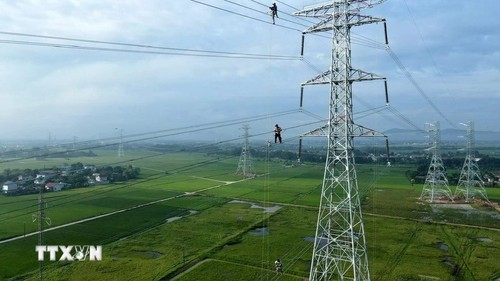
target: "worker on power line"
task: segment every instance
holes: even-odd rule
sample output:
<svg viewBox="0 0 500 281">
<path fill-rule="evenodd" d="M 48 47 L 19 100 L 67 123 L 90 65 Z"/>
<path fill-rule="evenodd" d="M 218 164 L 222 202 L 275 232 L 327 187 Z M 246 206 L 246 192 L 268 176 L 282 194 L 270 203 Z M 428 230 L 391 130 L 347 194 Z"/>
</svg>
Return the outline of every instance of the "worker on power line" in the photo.
<svg viewBox="0 0 500 281">
<path fill-rule="evenodd" d="M 273 3 L 271 7 L 268 8 L 271 10 L 271 14 L 273 22 L 274 25 L 275 23 L 275 17 L 278 18 L 278 13 L 276 12 L 278 12 L 276 3 Z"/>
<path fill-rule="evenodd" d="M 279 139 L 279 143 L 282 143 L 282 139 L 281 134 L 282 129 L 280 128 L 278 124 L 276 124 L 275 127 L 274 131 L 275 135 L 275 142 L 276 144 Z"/>
<path fill-rule="evenodd" d="M 275 269 L 277 273 L 283 273 L 283 269 L 282 268 L 283 266 L 280 260 L 281 259 L 277 259 L 275 262 Z"/>
</svg>

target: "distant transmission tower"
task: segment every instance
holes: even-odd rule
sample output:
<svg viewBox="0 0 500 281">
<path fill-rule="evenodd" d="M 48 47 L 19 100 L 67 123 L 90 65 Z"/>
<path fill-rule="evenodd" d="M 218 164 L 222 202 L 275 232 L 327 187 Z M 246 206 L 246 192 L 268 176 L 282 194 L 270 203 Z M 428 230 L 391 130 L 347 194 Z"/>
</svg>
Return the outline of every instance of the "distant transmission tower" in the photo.
<svg viewBox="0 0 500 281">
<path fill-rule="evenodd" d="M 44 231 L 44 225 L 46 222 L 49 226 L 51 223 L 51 219 L 45 215 L 45 203 L 43 195 L 43 186 L 40 186 L 39 193 L 39 202 L 38 211 L 37 213 L 32 215 L 32 218 L 33 222 L 38 221 L 39 243 L 37 243 L 41 246 L 44 245 L 44 241 L 43 237 Z M 39 279 L 43 281 L 43 261 L 39 261 Z"/>
<path fill-rule="evenodd" d="M 434 202 L 436 200 L 452 200 L 451 190 L 448 185 L 448 181 L 446 175 L 446 171 L 444 167 L 443 162 L 440 155 L 440 141 L 441 137 L 440 126 L 439 120 L 434 123 L 428 124 L 431 128 L 428 130 L 429 134 L 432 139 L 432 148 L 431 146 L 432 156 L 431 161 L 426 178 L 422 192 L 420 198 L 422 200 L 426 200 L 430 202 Z"/>
<path fill-rule="evenodd" d="M 307 7 L 293 15 L 320 18 L 320 22 L 305 30 L 303 34 L 333 30 L 332 38 L 331 65 L 329 70 L 302 84 L 303 85 L 329 84 L 330 88 L 329 111 L 329 121 L 326 129 L 328 137 L 328 148 L 317 223 L 309 280 L 352 280 L 361 281 L 370 280 L 368 264 L 367 251 L 357 178 L 354 160 L 353 137 L 357 135 L 362 135 L 366 133 L 366 128 L 353 123 L 352 92 L 352 82 L 379 79 L 383 78 L 351 67 L 351 27 L 361 25 L 380 22 L 385 22 L 385 20 L 359 14 L 359 10 L 371 7 L 384 1 L 344 0 L 335 0 L 330 2 Z M 301 88 L 301 100 L 304 92 Z"/>
<path fill-rule="evenodd" d="M 251 177 L 255 176 L 255 172 L 250 157 L 249 142 L 248 137 L 249 139 L 249 133 L 248 135 L 249 125 L 245 125 L 241 128 L 245 131 L 244 132 L 243 136 L 244 140 L 242 151 L 236 173 L 237 174 L 243 175 L 245 177 Z"/>
<path fill-rule="evenodd" d="M 465 161 L 462 169 L 457 187 L 455 193 L 455 197 L 456 197 L 462 194 L 467 202 L 476 197 L 477 193 L 481 196 L 487 201 L 489 201 L 485 190 L 483 182 L 480 175 L 480 171 L 477 163 L 478 159 L 475 158 L 474 131 L 474 122 L 468 122 L 467 124 L 461 123 L 462 125 L 467 126 L 467 149 Z"/>
<path fill-rule="evenodd" d="M 119 142 L 120 140 L 118 147 L 118 157 L 123 157 L 125 156 L 123 144 L 123 129 L 119 129 Z"/>
</svg>

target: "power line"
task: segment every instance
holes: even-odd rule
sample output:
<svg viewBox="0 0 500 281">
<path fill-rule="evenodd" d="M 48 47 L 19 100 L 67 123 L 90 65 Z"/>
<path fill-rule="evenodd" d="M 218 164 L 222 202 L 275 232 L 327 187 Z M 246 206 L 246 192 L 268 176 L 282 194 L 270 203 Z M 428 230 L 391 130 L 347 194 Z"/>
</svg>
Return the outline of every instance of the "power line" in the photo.
<svg viewBox="0 0 500 281">
<path fill-rule="evenodd" d="M 432 62 L 435 68 L 438 69 L 438 68 L 432 55 L 427 47 L 427 44 L 425 44 L 425 41 L 419 27 L 418 26 L 416 22 L 412 12 L 406 0 L 404 2 L 411 19 L 419 35 L 420 39 L 424 44 L 424 47 Z"/>
<path fill-rule="evenodd" d="M 79 201 L 128 187 L 147 182 L 155 180 L 162 177 L 167 176 L 163 173 L 157 173 L 141 181 L 107 189 L 96 192 L 95 190 L 90 190 L 86 192 L 72 195 L 58 197 L 57 199 L 47 201 L 51 204 L 49 208 L 60 206 Z M 177 173 L 187 171 L 205 165 L 222 161 L 232 157 L 228 156 L 222 158 L 206 160 L 174 169 L 168 172 L 173 173 Z M 151 155 L 133 159 L 129 159 L 116 162 L 114 164 L 135 161 L 142 159 L 164 155 L 166 153 L 160 153 L 162 154 Z M 240 139 L 240 137 L 221 141 L 214 144 L 212 143 L 198 146 L 197 148 L 216 145 Z M 312 122 L 306 124 L 302 124 L 294 126 L 288 127 L 285 129 L 292 129 L 317 124 L 317 123 L 327 121 L 325 120 L 318 121 Z M 29 209 L 38 205 L 36 204 L 25 207 L 0 214 L 2 216 L 7 214 Z M 30 212 L 15 215 L 15 216 L 0 219 L 0 222 L 31 214 L 32 211 L 28 211 Z M 261 133 L 248 136 L 250 137 L 254 137 L 268 134 L 273 131 L 268 131 Z M 71 200 L 57 204 L 52 204 L 58 201 L 66 199 L 71 199 Z M 307 111 L 302 110 L 300 111 L 306 114 L 312 116 L 313 114 Z M 300 136 L 298 136 L 287 138 L 288 141 L 296 139 Z M 93 193 L 90 195 L 82 198 L 81 195 L 85 195 L 89 193 Z M 106 165 L 112 165 L 111 163 Z"/>
<path fill-rule="evenodd" d="M 378 49 L 385 49 L 390 55 L 393 60 L 403 72 L 407 78 L 435 111 L 445 120 L 453 127 L 456 128 L 456 124 L 450 121 L 442 112 L 433 102 L 420 86 L 402 63 L 395 53 L 389 47 L 384 44 L 362 35 L 357 34 L 353 34 L 355 38 L 352 38 L 352 42 L 357 42 L 355 44 Z M 411 126 L 420 131 L 423 131 L 406 117 L 398 111 L 391 107 L 393 113 L 404 121 Z M 306 64 L 319 72 L 321 72 L 313 67 L 311 63 L 306 60 L 303 60 Z M 286 3 L 280 1 L 276 1 L 282 4 L 286 5 L 296 10 L 296 8 L 286 4 Z M 411 12 L 406 2 L 405 1 L 410 14 Z M 253 2 L 260 3 L 254 0 L 250 0 Z M 423 40 L 422 35 L 419 33 L 422 40 Z M 416 25 L 415 20 L 414 23 Z"/>
<path fill-rule="evenodd" d="M 296 11 L 301 10 L 288 4 L 283 2 L 284 1 L 279 1 L 277 0 L 275 1 L 286 6 L 295 10 Z"/>
<path fill-rule="evenodd" d="M 432 101 L 429 97 L 416 81 L 396 54 L 389 46 L 376 41 L 364 36 L 358 34 L 358 44 L 378 49 L 383 49 L 387 51 L 391 58 L 396 64 L 400 70 L 404 73 L 405 76 L 435 111 L 445 120 L 453 127 L 456 128 L 456 124 L 450 121 L 439 109 Z M 413 127 L 419 131 L 423 131 L 406 117 L 401 113 L 392 107 L 389 109 L 397 116 L 401 118 L 408 124 Z M 312 67 L 311 63 L 305 60 L 302 60 L 307 64 Z"/>
<path fill-rule="evenodd" d="M 439 68 L 438 68 L 434 58 L 429 50 L 422 34 L 413 15 L 413 14 L 406 0 L 404 2 L 411 19 L 419 35 L 420 40 L 424 43 L 423 44 L 424 48 L 432 63 L 435 68 L 435 69 L 439 71 Z M 457 128 L 457 124 L 453 123 L 448 119 L 446 117 L 442 116 L 444 120 L 446 120 L 453 128 Z M 424 96 L 424 98 L 428 99 L 428 97 Z"/>
<path fill-rule="evenodd" d="M 302 124 L 286 128 L 287 129 L 292 129 L 301 127 L 306 126 L 318 124 L 326 121 L 326 119 L 322 119 L 321 117 L 303 109 L 297 110 L 292 110 L 265 115 L 259 115 L 251 118 L 254 120 L 258 120 L 264 117 L 269 118 L 270 115 L 274 117 L 293 113 L 300 112 L 313 117 L 321 121 L 310 122 L 306 124 Z M 197 128 L 201 126 L 209 125 L 213 125 L 219 123 L 224 126 L 229 121 L 220 122 L 210 123 L 166 130 L 161 131 L 161 132 L 170 131 L 174 131 L 182 129 L 188 129 Z M 135 161 L 153 157 L 157 157 L 164 154 L 157 154 L 155 155 L 151 155 L 138 158 L 124 160 L 113 163 L 106 165 L 111 165 L 116 164 Z M 225 143 L 233 141 L 240 139 L 240 137 L 235 138 L 221 141 L 218 142 L 200 146 L 198 148 L 209 146 L 219 145 Z M 23 210 L 24 209 L 29 209 L 35 205 L 30 206 L 19 209 L 12 210 L 0 215 L 5 215 L 11 213 Z M 255 134 L 248 137 L 254 137 L 258 136 L 267 135 L 273 131 L 267 131 L 262 133 Z M 50 204 L 60 200 L 66 199 L 67 196 L 62 196 L 58 198 L 50 201 Z M 67 152 L 57 152 L 45 154 L 45 156 L 55 155 Z M 140 134 L 130 135 L 134 137 L 144 135 L 151 134 L 150 132 L 145 134 Z M 101 147 L 110 146 L 110 144 L 106 145 L 102 145 L 92 147 L 94 148 L 99 148 Z M 249 119 L 239 118 L 241 119 L 235 119 L 238 121 L 249 121 Z M 74 149 L 74 151 L 90 149 L 88 147 L 80 149 Z M 111 189 L 102 191 L 108 193 L 116 188 Z M 212 127 L 208 128 L 202 128 L 197 131 L 204 130 L 214 128 Z M 292 140 L 299 137 L 290 137 L 287 139 Z M 31 157 L 27 157 L 22 159 L 33 158 Z M 181 132 L 178 134 L 187 133 L 185 132 Z M 130 142 L 139 140 L 131 140 Z M 186 168 L 190 168 L 189 164 Z M 129 135 L 124 137 L 130 137 Z M 15 160 L 21 160 L 20 158 Z M 197 164 L 193 164 L 196 166 Z"/>
<path fill-rule="evenodd" d="M 250 53 L 233 52 L 221 51 L 216 51 L 196 49 L 181 48 L 173 47 L 157 46 L 141 44 L 106 41 L 76 38 L 70 37 L 52 36 L 35 34 L 15 32 L 0 31 L 0 34 L 14 36 L 29 37 L 45 39 L 77 42 L 99 44 L 111 45 L 127 47 L 135 47 L 148 49 L 152 49 L 165 50 L 186 52 L 207 54 L 222 55 L 240 56 L 257 57 L 269 58 L 270 55 Z M 271 57 L 288 58 L 296 58 L 298 57 L 292 56 L 274 55 Z M 179 54 L 177 53 L 164 53 L 167 54 Z"/>
<path fill-rule="evenodd" d="M 226 9 L 199 1 L 195 0 L 190 0 L 193 2 L 230 13 L 247 18 L 251 19 L 268 24 L 272 24 L 271 22 L 266 21 L 253 17 Z M 354 38 L 353 42 L 358 45 L 369 47 L 382 49 L 381 43 L 375 41 L 371 42 L 366 41 L 361 38 Z M 267 13 L 263 12 L 247 6 L 232 1 L 226 0 L 222 0 L 224 1 L 250 10 L 255 11 L 262 14 L 267 15 Z M 273 24 L 274 25 L 284 28 L 300 32 L 302 33 L 304 31 L 291 27 L 278 24 Z M 281 18 L 281 20 L 302 26 L 307 27 L 307 25 Z M 311 35 L 328 39 L 331 39 L 331 37 L 315 33 L 312 33 Z M 266 7 L 268 6 L 266 5 L 254 0 L 251 1 Z M 313 23 L 311 20 L 306 22 Z"/>
<path fill-rule="evenodd" d="M 426 132 L 425 131 L 416 125 L 408 118 L 396 109 L 392 107 L 389 106 L 388 108 L 390 112 L 394 114 L 397 117 L 404 121 L 404 122 L 412 127 L 418 131 L 424 133 L 422 132 Z"/>
<path fill-rule="evenodd" d="M 197 131 L 224 127 L 249 122 L 263 120 L 272 117 L 278 117 L 300 112 L 300 109 L 293 109 L 274 113 L 257 115 L 255 116 L 240 118 L 224 121 L 206 123 L 175 128 L 142 133 L 126 135 L 121 136 L 125 139 L 130 139 L 122 143 L 129 143 L 160 138 L 190 133 Z M 113 146 L 119 144 L 119 142 L 115 142 L 106 144 L 95 144 L 96 142 L 111 141 L 119 140 L 119 137 L 113 137 L 107 138 L 76 143 L 78 146 L 87 144 L 90 146 L 85 146 L 81 148 L 64 151 L 48 153 L 37 155 L 37 157 L 45 157 L 85 150 Z M 33 158 L 33 156 L 28 156 L 19 158 L 2 160 L 0 163 L 12 162 L 22 160 Z M 29 152 L 29 150 L 18 150 L 9 153 Z M 69 144 L 62 144 L 62 147 L 69 146 L 73 146 L 75 143 Z"/>
<path fill-rule="evenodd" d="M 192 168 L 194 168 L 205 165 L 208 163 L 217 162 L 230 158 L 229 155 L 228 157 L 213 159 L 205 160 L 195 163 L 173 169 L 168 172 L 173 173 L 177 173 L 189 170 Z M 131 183 L 124 186 L 112 187 L 107 190 L 100 190 L 97 194 L 95 190 L 86 191 L 88 192 L 79 193 L 68 197 L 73 197 L 89 193 L 96 193 L 96 195 L 103 193 L 107 193 L 115 190 L 134 185 L 141 183 L 147 182 L 151 180 L 157 179 L 158 178 L 147 179 L 158 175 L 162 175 L 162 173 L 152 175 L 143 181 Z M 160 154 L 152 155 L 131 159 L 124 160 L 116 162 L 114 164 L 125 163 L 130 163 L 130 162 L 144 159 L 153 157 L 157 157 L 166 154 L 162 153 Z M 5 212 L 0 215 L 3 215 L 30 208 L 39 204 L 36 204 L 18 209 Z M 53 203 L 60 200 L 67 199 L 65 198 L 69 196 L 62 196 L 56 199 L 48 201 L 48 203 Z M 211 143 L 209 144 L 201 145 L 197 147 L 194 147 L 194 149 L 198 149 L 204 147 L 216 145 Z M 233 141 L 239 139 L 238 138 L 228 140 L 219 142 L 216 144 Z M 23 215 L 22 214 L 17 216 L 9 218 L 0 219 L 0 222 Z M 52 207 L 66 204 L 75 201 L 75 200 L 72 201 L 55 205 L 52 205 Z M 94 196 L 88 196 L 83 199 L 89 198 Z M 268 134 L 268 132 L 257 135 Z M 111 166 L 112 164 L 106 164 Z M 101 165 L 105 167 L 105 164 Z"/>
<path fill-rule="evenodd" d="M 394 115 L 399 118 L 411 127 L 415 128 L 418 131 L 423 132 L 423 130 L 421 129 L 416 125 L 408 118 L 396 109 L 394 107 L 388 106 L 382 106 L 377 108 L 369 109 L 366 112 L 374 111 L 371 113 L 361 116 L 357 116 L 360 114 L 365 112 L 357 112 L 356 118 L 363 118 L 369 115 L 383 111 L 385 109 L 389 109 L 389 113 L 390 112 Z M 309 61 L 306 59 L 301 60 L 309 67 L 318 73 L 322 72 Z M 355 97 L 357 101 L 363 104 L 368 108 L 371 106 L 359 98 Z M 384 114 L 383 117 L 387 117 Z"/>
<path fill-rule="evenodd" d="M 41 35 L 15 32 L 0 31 L 0 34 L 15 36 L 21 36 L 70 41 L 100 44 L 105 44 L 121 46 L 134 47 L 176 51 L 174 52 L 164 52 L 111 48 L 95 47 L 74 45 L 40 42 L 5 40 L 0 40 L 0 43 L 9 44 L 31 45 L 48 47 L 89 50 L 102 51 L 119 52 L 140 53 L 145 54 L 168 55 L 204 57 L 229 58 L 246 59 L 263 59 L 286 60 L 297 60 L 301 59 L 300 57 L 276 55 L 267 55 L 247 53 L 201 50 L 197 49 L 177 48 L 128 43 L 105 41 L 66 37 Z M 437 107 L 430 99 L 416 82 L 394 52 L 388 46 L 383 48 L 387 50 L 391 57 L 418 91 L 437 113 L 452 126 L 456 127 Z M 385 45 L 366 37 L 357 34 L 358 38 L 352 41 L 360 45 L 375 48 L 381 48 Z M 194 2 L 232 13 L 234 12 L 198 1 L 192 0 Z M 225 0 L 224 1 L 237 5 L 265 14 L 265 13 L 249 7 L 231 1 Z M 251 17 L 250 18 L 270 24 L 269 22 Z M 290 7 L 295 8 L 281 1 L 277 2 Z M 267 6 L 257 1 L 251 0 L 251 1 L 267 7 Z M 242 14 L 235 13 L 240 16 L 250 17 Z M 312 65 L 306 61 L 310 66 Z M 298 29 L 293 30 L 300 31 Z"/>
<path fill-rule="evenodd" d="M 456 128 L 457 126 L 446 117 L 432 101 L 416 81 L 411 74 L 403 64 L 397 55 L 393 52 L 391 48 L 387 46 L 386 49 L 388 53 L 393 60 L 406 77 L 410 82 L 416 89 L 417 91 L 428 103 L 439 115 L 453 127 Z"/>
<path fill-rule="evenodd" d="M 75 194 L 75 197 L 79 195 L 84 194 L 91 193 L 91 195 L 81 198 L 82 197 L 76 198 L 69 198 L 74 200 L 72 200 L 56 204 L 49 205 L 46 209 L 53 208 L 58 206 L 62 206 L 67 204 L 77 202 L 86 199 L 128 187 L 133 186 L 162 178 L 169 175 L 162 172 L 149 176 L 148 178 L 124 185 L 119 186 L 117 187 L 113 187 L 107 190 L 101 190 L 97 191 L 93 189 L 86 192 L 85 193 Z M 221 161 L 230 157 L 224 158 L 220 157 L 217 159 L 213 159 L 205 160 L 192 164 L 187 165 L 176 169 L 171 170 L 171 172 L 177 172 L 182 171 L 186 168 L 191 168 L 198 167 L 209 164 L 209 163 Z M 17 215 L 16 216 L 0 219 L 0 222 L 6 221 L 26 215 L 32 213 L 32 211 Z M 47 203 L 52 203 L 58 200 L 52 200 Z"/>
<path fill-rule="evenodd" d="M 217 161 L 213 160 L 205 160 L 192 164 L 190 164 L 170 170 L 170 173 L 176 173 L 186 171 L 192 168 L 198 167 L 207 163 L 211 161 L 216 162 L 224 160 L 231 157 L 226 157 L 224 158 L 218 158 Z M 123 160 L 111 163 L 101 165 L 102 167 L 106 166 L 119 164 L 124 163 L 129 163 L 135 161 L 141 160 L 154 157 L 158 157 L 166 154 L 166 152 L 162 153 L 151 155 L 135 158 Z M 72 195 L 61 196 L 53 200 L 49 200 L 48 203 L 54 203 L 54 202 L 66 199 L 66 197 L 74 197 L 87 194 L 88 193 L 95 193 L 96 191 L 92 189 L 88 191 Z M 132 185 L 136 183 L 132 183 L 125 186 L 112 187 L 108 189 L 102 190 L 102 189 L 95 195 L 99 195 L 101 193 L 106 193 Z M 8 211 L 0 214 L 0 216 L 24 210 L 39 205 L 37 204 L 32 205 L 18 209 Z M 214 146 L 215 144 L 210 143 L 194 147 L 194 149 L 198 149 L 204 147 Z M 238 138 L 234 139 L 219 142 L 218 144 L 231 141 L 237 140 Z M 0 222 L 6 220 L 11 218 L 0 219 Z M 150 181 L 146 179 L 140 183 L 142 183 Z M 67 204 L 65 203 L 64 204 L 52 205 L 57 206 Z M 161 175 L 161 173 L 150 176 Z M 84 198 L 94 197 L 92 196 L 88 196 Z M 11 217 L 12 218 L 19 217 L 17 216 Z M 74 200 L 69 202 L 74 202 Z M 155 178 L 150 180 L 157 179 Z"/>
<path fill-rule="evenodd" d="M 128 163 L 139 160 L 147 158 L 156 157 L 164 154 L 158 154 L 132 159 L 128 159 L 112 163 L 107 165 L 117 164 L 122 163 Z M 230 139 L 217 142 L 199 146 L 194 149 L 196 149 L 208 146 L 212 146 L 234 141 L 240 139 L 241 137 Z M 321 121 L 317 121 L 298 125 L 286 128 L 286 129 L 290 129 L 317 124 L 317 123 L 327 121 L 322 119 Z M 37 205 L 33 205 L 25 207 L 19 209 L 11 210 L 0 215 L 4 215 L 24 210 L 25 209 L 32 209 L 30 208 Z M 110 190 L 101 190 L 101 192 L 95 194 L 97 195 L 101 193 L 107 193 L 117 189 L 120 189 L 127 186 L 119 186 L 119 187 L 108 189 Z M 270 134 L 273 131 L 268 131 L 261 133 L 248 136 L 253 137 Z M 60 200 L 66 199 L 67 196 L 62 196 L 58 198 L 48 202 L 53 203 Z M 26 214 L 21 214 L 16 216 L 2 219 L 1 218 L 0 222 L 3 221 L 21 216 Z M 55 155 L 66 152 L 57 152 L 55 153 L 49 153 L 45 156 Z M 187 170 L 192 166 L 197 168 L 198 162 L 193 165 L 186 166 Z M 93 190 L 86 192 L 77 194 L 77 196 L 91 192 L 95 192 Z M 67 204 L 68 202 L 64 203 L 58 204 L 52 206 L 57 206 Z M 111 145 L 101 145 L 96 147 L 101 147 L 110 146 Z M 174 172 L 184 171 L 185 169 L 181 170 L 175 170 Z M 294 139 L 293 137 L 287 139 L 291 140 Z M 92 196 L 88 196 L 84 198 L 94 197 Z M 90 148 L 82 148 L 81 150 Z M 138 141 L 137 139 L 132 141 Z M 20 158 L 15 160 L 21 160 Z M 69 201 L 74 202 L 75 200 Z M 223 159 L 218 160 L 222 161 Z M 111 144 L 112 145 L 116 144 Z"/>
<path fill-rule="evenodd" d="M 189 56 L 194 57 L 204 57 L 227 58 L 245 59 L 268 60 L 270 59 L 275 60 L 301 60 L 300 57 L 287 56 L 267 55 L 247 55 L 241 54 L 239 55 L 235 53 L 231 55 L 215 54 L 190 53 L 172 52 L 150 51 L 143 50 L 121 49 L 115 48 L 95 47 L 75 45 L 62 44 L 54 43 L 38 42 L 28 41 L 6 40 L 0 40 L 0 44 L 6 44 L 27 45 L 32 46 L 51 47 L 67 49 L 77 49 L 82 50 L 103 51 L 111 52 L 134 53 L 141 54 L 164 55 Z"/>
<path fill-rule="evenodd" d="M 289 20 L 282 17 L 278 19 L 280 19 L 281 20 L 305 27 L 309 27 L 307 25 L 294 21 Z M 267 5 L 260 2 L 253 0 L 249 0 L 264 7 L 269 8 Z M 252 9 L 253 10 L 263 14 L 268 15 L 267 13 L 263 12 L 258 10 Z M 280 13 L 280 15 L 289 15 L 286 13 Z M 228 0 L 224 0 L 224 1 L 229 2 Z M 243 6 L 242 4 L 241 6 Z M 246 7 L 245 5 L 244 7 Z"/>
<path fill-rule="evenodd" d="M 262 22 L 268 24 L 273 24 L 270 22 L 266 21 L 253 17 L 239 13 L 226 9 L 222 8 L 212 5 L 199 1 L 195 0 L 190 0 L 190 1 L 216 9 L 230 13 L 247 18 L 257 21 Z M 291 30 L 302 32 L 301 30 L 294 28 L 278 24 L 274 24 L 277 26 Z"/>
<path fill-rule="evenodd" d="M 405 75 L 406 77 L 429 104 L 437 113 L 453 127 L 456 128 L 456 124 L 450 121 L 442 112 L 433 102 L 429 97 L 423 90 L 403 64 L 399 58 L 392 50 L 389 46 L 376 41 L 364 36 L 356 34 L 356 40 L 352 40 L 353 42 L 357 42 L 357 45 L 360 45 L 373 48 L 386 50 L 389 54 L 391 58 Z M 392 112 L 399 117 L 411 126 L 415 128 L 420 131 L 423 131 L 419 127 L 414 124 L 406 117 L 399 112 L 393 110 Z M 318 72 L 321 73 L 318 69 L 313 66 L 308 60 L 303 59 L 304 63 L 306 63 L 309 67 Z"/>
<path fill-rule="evenodd" d="M 279 24 L 274 24 L 268 21 L 263 20 L 243 14 L 239 13 L 226 9 L 199 1 L 195 0 L 190 0 L 193 2 L 223 11 L 243 17 L 268 24 L 272 24 L 273 25 L 291 30 L 297 31 L 302 33 L 302 31 L 298 29 L 283 25 Z M 224 1 L 252 10 L 257 11 L 266 15 L 268 15 L 265 13 L 246 6 L 227 0 L 222 0 Z M 330 37 L 321 35 L 319 34 L 312 34 L 312 35 L 329 39 L 331 39 Z M 284 19 L 286 21 L 303 26 L 302 24 L 295 22 Z M 260 4 L 263 5 L 265 4 Z"/>
<path fill-rule="evenodd" d="M 352 35 L 353 38 L 352 39 L 354 43 L 355 41 L 357 45 L 363 45 L 372 48 L 377 49 L 381 49 L 381 50 L 385 49 L 385 44 L 382 43 L 365 36 L 358 34 L 357 34 L 353 32 Z"/>
<path fill-rule="evenodd" d="M 76 194 L 72 196 L 62 196 L 56 199 L 47 201 L 51 204 L 49 208 L 60 206 L 79 201 L 124 188 L 158 179 L 168 175 L 162 172 L 153 175 L 143 180 L 116 187 L 112 187 L 105 190 L 96 191 L 93 189 L 86 192 Z M 204 160 L 196 163 L 187 165 L 170 170 L 169 174 L 182 172 L 205 165 L 222 161 L 230 158 L 233 156 L 228 156 L 226 157 L 219 157 L 215 159 Z M 217 145 L 241 139 L 241 136 L 236 138 L 229 139 L 213 143 L 200 145 L 193 149 L 198 149 L 204 147 Z M 128 163 L 142 159 L 161 156 L 166 153 L 162 153 L 160 154 L 146 156 L 134 159 L 129 159 L 116 162 L 114 164 L 127 162 Z M 8 211 L 0 214 L 1 216 L 20 211 L 30 209 L 39 204 L 37 204 L 17 209 Z M 314 125 L 326 120 L 322 120 L 285 128 L 287 129 L 301 128 L 299 127 Z M 10 217 L 0 219 L 0 222 L 16 218 L 31 213 L 32 211 L 20 214 Z M 254 137 L 269 134 L 273 131 L 266 131 L 266 132 L 250 135 L 247 137 Z M 62 200 L 67 199 L 67 197 L 71 197 L 72 200 L 56 204 L 52 203 Z M 89 194 L 87 193 L 93 193 L 90 195 L 82 198 L 78 196 Z M 292 137 L 287 140 L 292 140 L 299 137 Z M 111 163 L 106 165 L 112 165 Z M 78 197 L 74 199 L 73 197 Z"/>
</svg>

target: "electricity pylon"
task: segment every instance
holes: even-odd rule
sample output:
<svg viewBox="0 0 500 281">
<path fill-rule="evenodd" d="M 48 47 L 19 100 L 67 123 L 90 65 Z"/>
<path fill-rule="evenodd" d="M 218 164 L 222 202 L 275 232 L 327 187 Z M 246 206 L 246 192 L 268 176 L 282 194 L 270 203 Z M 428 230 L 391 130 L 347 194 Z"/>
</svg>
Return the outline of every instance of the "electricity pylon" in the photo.
<svg viewBox="0 0 500 281">
<path fill-rule="evenodd" d="M 252 162 L 250 158 L 249 143 L 249 133 L 248 135 L 249 125 L 245 125 L 241 128 L 245 131 L 243 135 L 244 141 L 240 158 L 237 169 L 236 174 L 239 174 L 245 177 L 251 177 L 255 176 L 255 171 L 254 171 Z"/>
<path fill-rule="evenodd" d="M 125 156 L 123 142 L 123 129 L 119 129 L 118 134 L 119 132 L 119 137 L 118 154 L 117 152 L 118 157 L 123 157 Z M 116 130 L 118 130 L 117 127 Z"/>
<path fill-rule="evenodd" d="M 446 175 L 446 173 L 440 153 L 440 142 L 441 136 L 440 129 L 440 125 L 439 121 L 429 124 L 430 127 L 428 131 L 430 136 L 432 139 L 432 147 L 429 149 L 432 151 L 432 155 L 431 162 L 429 166 L 428 171 L 422 192 L 420 198 L 422 200 L 426 200 L 430 202 L 434 202 L 437 199 L 453 200 L 452 199 L 451 191 L 448 185 L 448 181 Z"/>
<path fill-rule="evenodd" d="M 46 216 L 45 210 L 46 204 L 44 200 L 43 193 L 43 186 L 39 186 L 39 198 L 38 211 L 37 213 L 32 215 L 32 218 L 33 222 L 38 222 L 39 246 L 45 245 L 44 244 L 44 222 L 48 225 L 52 224 L 51 223 L 51 219 L 50 218 Z M 43 280 L 43 260 L 39 262 L 39 280 Z"/>
<path fill-rule="evenodd" d="M 462 193 L 467 203 L 470 199 L 475 198 L 478 193 L 481 196 L 487 201 L 489 201 L 485 190 L 483 182 L 480 175 L 480 171 L 477 162 L 480 160 L 475 157 L 474 132 L 474 123 L 471 121 L 465 124 L 463 123 L 460 124 L 467 126 L 467 146 L 466 157 L 464 163 L 457 186 L 455 193 L 455 197 L 459 196 Z"/>
<path fill-rule="evenodd" d="M 323 32 L 332 30 L 331 66 L 329 70 L 302 84 L 303 85 L 329 84 L 330 88 L 329 111 L 329 120 L 327 125 L 328 147 L 313 252 L 309 280 L 370 280 L 367 252 L 357 179 L 354 160 L 353 138 L 358 130 L 363 133 L 365 128 L 353 123 L 352 94 L 352 82 L 380 79 L 384 78 L 351 67 L 351 27 L 371 23 L 384 22 L 383 19 L 360 15 L 359 11 L 383 2 L 383 0 L 374 1 L 352 0 L 336 0 L 326 3 L 310 6 L 293 14 L 299 16 L 321 18 L 320 22 L 307 29 L 303 33 Z"/>
</svg>

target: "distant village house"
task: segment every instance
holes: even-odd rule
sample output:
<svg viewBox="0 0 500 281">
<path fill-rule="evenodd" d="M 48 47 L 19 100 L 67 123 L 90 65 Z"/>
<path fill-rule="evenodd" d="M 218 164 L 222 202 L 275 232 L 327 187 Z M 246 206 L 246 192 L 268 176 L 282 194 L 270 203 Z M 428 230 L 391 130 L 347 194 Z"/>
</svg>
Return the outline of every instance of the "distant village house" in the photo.
<svg viewBox="0 0 500 281">
<path fill-rule="evenodd" d="M 69 185 L 65 183 L 63 183 L 50 182 L 45 185 L 45 189 L 49 191 L 59 191 L 67 187 Z"/>
<path fill-rule="evenodd" d="M 2 193 L 6 194 L 13 193 L 17 192 L 18 187 L 17 183 L 10 181 L 8 181 L 4 183 L 2 187 Z"/>
</svg>

